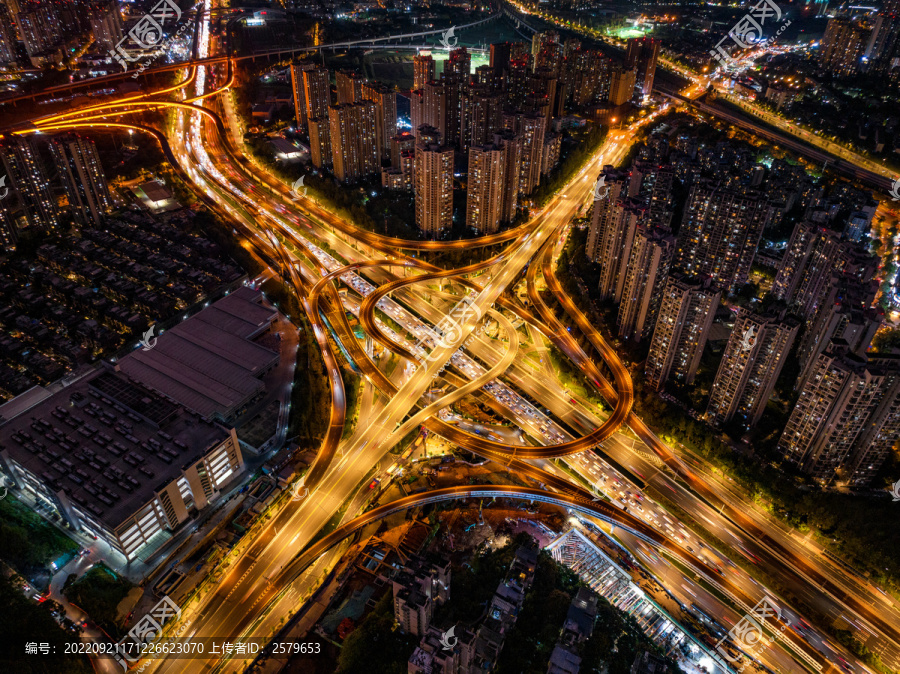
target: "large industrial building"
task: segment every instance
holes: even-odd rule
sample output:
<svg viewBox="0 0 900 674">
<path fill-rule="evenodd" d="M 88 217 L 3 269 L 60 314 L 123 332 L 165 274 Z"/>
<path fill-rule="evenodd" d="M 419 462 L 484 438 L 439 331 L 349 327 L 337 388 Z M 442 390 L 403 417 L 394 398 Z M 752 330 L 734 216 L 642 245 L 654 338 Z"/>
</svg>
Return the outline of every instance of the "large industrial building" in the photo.
<svg viewBox="0 0 900 674">
<path fill-rule="evenodd" d="M 165 530 L 173 530 L 217 497 L 223 487 L 243 471 L 244 464 L 235 431 L 189 411 L 116 372 L 107 366 L 37 403 L 0 426 L 0 468 L 16 487 L 55 511 L 76 530 L 100 537 L 130 560 Z"/>
<path fill-rule="evenodd" d="M 155 550 L 172 532 L 217 498 L 222 489 L 243 472 L 244 461 L 233 423 L 262 400 L 266 391 L 261 378 L 278 364 L 279 355 L 255 341 L 269 329 L 277 312 L 264 304 L 260 291 L 243 286 L 115 363 L 105 363 L 95 371 L 54 393 L 37 387 L 0 407 L 0 469 L 19 489 L 55 511 L 75 529 L 100 537 L 131 561 L 147 546 Z"/>
</svg>

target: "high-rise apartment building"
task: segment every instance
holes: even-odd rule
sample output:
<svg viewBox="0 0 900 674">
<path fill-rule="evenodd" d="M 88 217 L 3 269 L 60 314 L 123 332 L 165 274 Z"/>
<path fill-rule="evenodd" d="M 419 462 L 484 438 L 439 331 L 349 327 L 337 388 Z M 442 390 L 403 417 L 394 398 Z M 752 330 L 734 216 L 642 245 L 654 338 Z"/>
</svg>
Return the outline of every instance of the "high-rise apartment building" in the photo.
<svg viewBox="0 0 900 674">
<path fill-rule="evenodd" d="M 362 99 L 363 95 L 363 80 L 359 74 L 354 71 L 348 71 L 342 70 L 336 72 L 337 105 L 342 105 L 355 103 Z"/>
<path fill-rule="evenodd" d="M 538 53 L 533 55 L 535 68 L 546 68 L 555 76 L 559 74 L 564 60 L 564 47 L 558 42 L 545 42 Z"/>
<path fill-rule="evenodd" d="M 494 134 L 502 129 L 502 116 L 503 96 L 502 91 L 485 87 L 471 87 L 466 94 L 464 125 L 462 132 L 462 148 L 490 143 Z"/>
<path fill-rule="evenodd" d="M 7 5 L 0 3 L 0 67 L 13 66 L 17 64 L 17 55 L 16 53 L 18 40 L 15 27 L 15 21 L 13 18 L 11 9 Z"/>
<path fill-rule="evenodd" d="M 522 142 L 521 162 L 519 176 L 519 194 L 527 195 L 531 194 L 540 182 L 545 134 L 545 119 L 538 115 L 529 114 L 520 117 L 519 123 L 521 128 Z"/>
<path fill-rule="evenodd" d="M 548 133 L 551 116 L 551 103 L 548 96 L 537 93 L 529 93 L 526 97 L 521 109 L 525 113 L 539 117 L 543 120 L 544 134 Z"/>
<path fill-rule="evenodd" d="M 563 54 L 564 58 L 568 58 L 581 49 L 582 45 L 581 41 L 576 38 L 572 38 L 570 37 L 565 40 L 562 45 L 563 49 Z"/>
<path fill-rule="evenodd" d="M 671 165 L 654 162 L 640 160 L 633 163 L 631 173 L 631 183 L 629 187 L 629 193 L 648 207 L 648 221 L 657 227 L 669 228 L 673 215 L 673 198 L 672 193 L 675 175 L 674 169 Z"/>
<path fill-rule="evenodd" d="M 443 76 L 459 76 L 463 86 L 468 85 L 470 80 L 471 72 L 471 56 L 465 47 L 459 47 L 451 51 L 447 60 L 444 65 Z"/>
<path fill-rule="evenodd" d="M 611 106 L 617 107 L 625 104 L 632 100 L 634 93 L 636 76 L 634 70 L 624 68 L 620 66 L 613 66 L 610 72 L 610 83 L 609 87 L 608 100 Z"/>
<path fill-rule="evenodd" d="M 306 100 L 305 87 L 303 72 L 307 70 L 312 70 L 318 68 L 317 64 L 309 61 L 291 64 L 291 69 L 292 89 L 296 121 L 297 128 L 305 131 L 308 127 L 308 113 Z"/>
<path fill-rule="evenodd" d="M 422 136 L 429 136 L 428 140 L 437 139 L 441 136 L 434 130 L 422 127 L 416 144 L 414 181 L 416 224 L 423 233 L 431 238 L 437 238 L 452 227 L 453 201 L 453 175 L 454 149 L 450 146 L 437 144 L 438 142 L 426 143 Z"/>
<path fill-rule="evenodd" d="M 601 299 L 611 299 L 617 303 L 621 300 L 625 284 L 627 266 L 630 260 L 634 239 L 639 224 L 645 220 L 647 210 L 638 202 L 627 198 L 628 175 L 614 171 L 604 171 L 603 176 L 609 181 L 607 194 L 595 201 L 589 233 L 586 254 L 600 266 L 600 276 L 599 289 Z"/>
<path fill-rule="evenodd" d="M 839 234 L 811 222 L 800 222 L 795 227 L 782 260 L 781 266 L 772 286 L 772 292 L 775 297 L 795 306 L 799 314 L 805 319 L 811 319 L 818 310 L 834 273 L 842 271 L 845 259 L 843 252 L 844 248 Z"/>
<path fill-rule="evenodd" d="M 647 140 L 644 146 L 639 150 L 639 154 L 641 162 L 648 162 L 660 164 L 665 164 L 667 163 L 670 150 L 669 139 L 667 135 L 663 133 L 653 133 Z"/>
<path fill-rule="evenodd" d="M 714 381 L 706 414 L 707 420 L 718 426 L 737 418 L 747 428 L 754 426 L 760 419 L 799 331 L 800 322 L 792 316 L 770 315 L 761 315 L 741 309 L 727 344 Z"/>
<path fill-rule="evenodd" d="M 600 234 L 595 254 L 600 267 L 599 291 L 601 299 L 610 299 L 617 303 L 621 302 L 627 275 L 627 266 L 630 259 L 634 240 L 638 225 L 646 220 L 646 209 L 634 200 L 616 200 L 606 211 L 604 220 L 600 222 Z"/>
<path fill-rule="evenodd" d="M 421 125 L 426 125 L 437 130 L 442 140 L 447 138 L 448 116 L 448 101 L 447 90 L 443 81 L 430 81 L 424 86 L 423 93 L 421 115 Z"/>
<path fill-rule="evenodd" d="M 102 224 L 102 217 L 113 210 L 113 204 L 101 162 L 95 145 L 92 140 L 76 135 L 68 135 L 52 139 L 50 149 L 68 198 L 69 205 L 77 219 L 83 223 L 98 225 Z"/>
<path fill-rule="evenodd" d="M 819 64 L 825 70 L 838 77 L 848 77 L 857 73 L 868 45 L 872 30 L 849 19 L 836 17 L 829 19 L 820 47 Z"/>
<path fill-rule="evenodd" d="M 400 159 L 403 152 L 408 151 L 415 151 L 416 136 L 407 131 L 403 131 L 391 138 L 391 168 L 400 168 Z"/>
<path fill-rule="evenodd" d="M 476 68 L 474 76 L 472 79 L 472 85 L 479 87 L 484 87 L 497 92 L 502 92 L 503 88 L 503 72 L 486 65 L 483 65 Z"/>
<path fill-rule="evenodd" d="M 376 115 L 376 142 L 380 155 L 386 157 L 391 154 L 391 140 L 397 133 L 397 123 L 398 117 L 396 92 L 388 86 L 375 82 L 365 82 L 362 87 L 362 99 L 374 102 Z"/>
<path fill-rule="evenodd" d="M 426 633 L 433 617 L 434 607 L 445 603 L 449 598 L 451 582 L 451 570 L 448 562 L 430 564 L 418 557 L 412 557 L 392 580 L 394 616 L 403 631 L 407 633 L 422 636 Z"/>
<path fill-rule="evenodd" d="M 626 70 L 635 70 L 635 85 L 633 101 L 638 105 L 642 105 L 647 102 L 652 91 L 660 45 L 660 40 L 652 38 L 645 37 L 628 39 L 625 63 Z"/>
<path fill-rule="evenodd" d="M 490 48 L 489 67 L 502 75 L 508 72 L 509 64 L 512 54 L 512 43 L 508 42 L 502 42 L 500 43 L 491 43 Z"/>
<path fill-rule="evenodd" d="M 554 44 L 559 44 L 559 33 L 553 30 L 539 33 L 534 33 L 532 36 L 531 54 L 534 58 L 543 50 Z"/>
<path fill-rule="evenodd" d="M 882 321 L 883 310 L 870 308 L 877 290 L 877 283 L 861 284 L 850 274 L 832 274 L 821 301 L 820 307 L 812 319 L 807 321 L 806 330 L 799 346 L 797 354 L 801 370 L 795 388 L 801 388 L 813 372 L 818 356 L 835 340 L 840 340 L 848 352 L 861 356 L 865 354 Z"/>
<path fill-rule="evenodd" d="M 5 252 L 10 252 L 14 250 L 18 240 L 18 229 L 13 218 L 11 211 L 2 203 L 6 200 L 0 200 L 0 251 Z"/>
<path fill-rule="evenodd" d="M 332 165 L 332 154 L 330 128 L 330 121 L 328 117 L 323 118 L 315 118 L 307 120 L 310 142 L 310 159 L 313 166 L 320 169 Z"/>
<path fill-rule="evenodd" d="M 639 342 L 651 338 L 657 318 L 661 298 L 663 293 L 675 247 L 675 238 L 667 230 L 654 228 L 648 225 L 639 224 L 636 230 L 627 269 L 617 321 L 618 333 L 621 338 Z"/>
<path fill-rule="evenodd" d="M 558 164 L 560 159 L 562 143 L 562 135 L 555 133 L 548 133 L 545 137 L 545 141 L 542 152 L 542 158 L 541 171 L 542 175 L 549 175 Z"/>
<path fill-rule="evenodd" d="M 690 192 L 678 238 L 678 246 L 673 267 L 692 275 L 709 276 L 723 289 L 730 289 L 747 282 L 750 270 L 762 232 L 771 217 L 771 212 L 765 199 L 761 195 L 737 193 L 724 188 L 720 183 L 706 180 L 695 183 Z"/>
<path fill-rule="evenodd" d="M 630 185 L 628 173 L 614 168 L 610 165 L 605 165 L 599 177 L 595 189 L 595 197 L 592 205 L 591 224 L 585 251 L 585 255 L 593 261 L 599 262 L 599 251 L 603 235 L 603 231 L 611 209 L 616 202 L 627 198 L 630 194 L 629 189 Z"/>
<path fill-rule="evenodd" d="M 552 69 L 546 66 L 538 66 L 534 70 L 529 79 L 529 93 L 536 95 L 550 98 L 551 100 L 555 99 L 555 95 L 558 81 L 558 76 L 554 73 Z"/>
<path fill-rule="evenodd" d="M 858 438 L 851 454 L 845 462 L 847 481 L 854 486 L 864 486 L 871 482 L 892 451 L 896 450 L 900 437 L 900 359 L 895 355 L 870 354 L 869 359 L 869 366 L 877 369 L 883 377 L 880 398 L 878 405 Z"/>
<path fill-rule="evenodd" d="M 427 125 L 423 125 L 419 127 L 416 139 L 416 145 L 421 143 L 425 145 L 441 145 L 441 137 L 439 131 L 433 127 Z"/>
<path fill-rule="evenodd" d="M 336 177 L 343 182 L 355 181 L 365 176 L 377 173 L 380 167 L 379 154 L 376 144 L 376 104 L 371 101 L 361 101 L 357 103 L 332 106 L 329 110 L 329 120 L 333 170 Z"/>
<path fill-rule="evenodd" d="M 29 57 L 35 57 L 53 50 L 59 46 L 63 40 L 63 27 L 57 9 L 50 3 L 22 6 L 22 10 L 15 13 L 15 17 L 20 37 L 24 43 Z"/>
<path fill-rule="evenodd" d="M 511 58 L 507 78 L 507 105 L 510 109 L 515 110 L 521 109 L 524 104 L 525 99 L 529 92 L 529 79 L 531 72 L 531 57 L 527 55 L 521 55 L 523 56 Z"/>
<path fill-rule="evenodd" d="M 89 18 L 95 41 L 106 49 L 113 49 L 124 37 L 124 30 L 117 0 L 112 0 L 104 4 L 92 7 L 89 11 Z"/>
<path fill-rule="evenodd" d="M 900 56 L 891 58 L 890 63 L 886 70 L 885 80 L 892 91 L 896 91 L 900 90 Z"/>
<path fill-rule="evenodd" d="M 505 146 L 493 145 L 473 145 L 469 151 L 467 194 L 466 225 L 481 234 L 496 233 L 503 218 L 502 209 L 504 192 L 508 186 L 509 178 L 507 174 L 508 163 Z"/>
<path fill-rule="evenodd" d="M 465 48 L 459 48 L 451 51 L 448 59 L 445 63 L 442 78 L 446 99 L 446 135 L 442 137 L 447 144 L 462 148 L 462 131 L 466 114 L 465 107 L 465 95 L 469 87 L 471 68 L 471 56 Z"/>
<path fill-rule="evenodd" d="M 665 284 L 645 370 L 648 385 L 658 390 L 672 377 L 685 384 L 693 382 L 721 296 L 721 291 L 712 288 L 709 279 L 702 281 L 677 273 L 672 273 Z"/>
<path fill-rule="evenodd" d="M 502 131 L 494 135 L 494 144 L 502 146 L 505 150 L 506 172 L 506 178 L 501 195 L 501 201 L 500 218 L 502 222 L 512 222 L 517 216 L 519 188 L 519 173 L 523 143 L 523 138 L 510 131 Z"/>
<path fill-rule="evenodd" d="M 839 345 L 833 345 L 817 357 L 813 373 L 804 385 L 777 447 L 786 460 L 821 482 L 829 483 L 837 479 L 845 480 L 851 477 L 838 471 L 851 456 L 852 451 L 869 426 L 869 422 L 887 392 L 892 391 L 892 380 L 882 368 L 868 365 L 865 358 L 849 353 Z"/>
<path fill-rule="evenodd" d="M 525 109 L 529 111 L 542 114 L 546 120 L 546 127 L 549 131 L 550 122 L 553 117 L 560 117 L 564 116 L 565 91 L 560 88 L 558 78 L 551 68 L 544 66 L 535 69 L 530 78 L 529 93 L 526 97 Z"/>
<path fill-rule="evenodd" d="M 328 118 L 331 105 L 331 92 L 330 77 L 328 69 L 323 67 L 316 67 L 302 70 L 302 77 L 305 103 L 306 107 L 306 120 L 313 119 L 323 120 Z"/>
<path fill-rule="evenodd" d="M 23 137 L 14 136 L 5 140 L 1 151 L 5 172 L 8 178 L 7 185 L 11 191 L 15 191 L 29 226 L 48 232 L 56 230 L 59 225 L 57 207 L 52 197 L 49 181 L 41 159 L 32 143 Z M 4 201 L 12 197 L 8 194 Z"/>
<path fill-rule="evenodd" d="M 575 64 L 576 55 L 579 51 L 565 58 L 559 72 L 557 83 L 557 104 L 562 113 L 557 116 L 564 116 L 573 106 L 576 81 Z"/>
<path fill-rule="evenodd" d="M 393 602 L 395 619 L 404 633 L 421 636 L 426 633 L 433 617 L 433 602 L 431 598 L 420 592 L 415 588 L 401 588 L 396 590 Z"/>
<path fill-rule="evenodd" d="M 430 53 L 425 54 L 418 54 L 413 58 L 414 76 L 414 81 L 413 90 L 419 90 L 425 87 L 425 85 L 435 79 L 435 63 L 433 58 Z"/>
<path fill-rule="evenodd" d="M 597 50 L 578 50 L 571 58 L 573 64 L 572 69 L 571 98 L 575 106 L 583 107 L 598 101 L 606 101 L 609 93 L 609 78 L 610 60 Z"/>
<path fill-rule="evenodd" d="M 425 125 L 424 114 L 424 89 L 410 91 L 409 97 L 410 103 L 410 118 L 413 136 L 417 135 L 417 130 L 420 126 Z"/>
<path fill-rule="evenodd" d="M 877 15 L 864 56 L 867 66 L 867 72 L 882 76 L 896 66 L 895 61 L 900 40 L 900 2 L 896 0 L 887 0 Z"/>
</svg>

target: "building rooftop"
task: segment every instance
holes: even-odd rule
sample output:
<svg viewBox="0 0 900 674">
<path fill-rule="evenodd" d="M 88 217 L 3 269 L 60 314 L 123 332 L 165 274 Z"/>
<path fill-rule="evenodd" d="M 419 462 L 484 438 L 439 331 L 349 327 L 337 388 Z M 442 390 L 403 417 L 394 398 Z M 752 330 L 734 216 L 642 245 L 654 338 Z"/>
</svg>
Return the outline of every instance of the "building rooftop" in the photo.
<svg viewBox="0 0 900 674">
<path fill-rule="evenodd" d="M 204 417 L 211 417 L 217 414 L 224 419 L 229 417 L 235 410 L 264 389 L 264 384 L 259 378 L 278 358 L 278 354 L 250 340 L 267 328 L 275 316 L 276 311 L 258 303 L 262 293 L 246 287 L 242 287 L 209 307 L 161 334 L 152 349 L 137 350 L 121 359 L 116 365 L 119 371 Z"/>
<path fill-rule="evenodd" d="M 665 661 L 661 658 L 652 654 L 648 650 L 638 654 L 631 668 L 631 674 L 663 674 L 668 671 Z"/>
<path fill-rule="evenodd" d="M 132 188 L 132 192 L 142 201 L 145 206 L 153 212 L 157 212 L 180 207 L 173 195 L 164 185 L 156 180 L 151 180 Z"/>
<path fill-rule="evenodd" d="M 578 674 L 580 669 L 581 658 L 564 646 L 557 644 L 554 649 L 548 664 L 548 674 Z"/>
<path fill-rule="evenodd" d="M 34 386 L 6 403 L 0 406 L 0 426 L 5 421 L 11 419 L 44 400 L 52 394 L 42 386 Z"/>
<path fill-rule="evenodd" d="M 578 591 L 568 610 L 565 623 L 565 629 L 573 631 L 582 639 L 586 639 L 591 636 L 598 613 L 599 596 L 588 588 L 581 587 Z"/>
<path fill-rule="evenodd" d="M 42 478 L 48 487 L 65 490 L 69 498 L 114 529 L 152 498 L 157 491 L 182 474 L 182 469 L 228 437 L 229 431 L 220 425 L 204 420 L 121 375 L 103 368 L 0 425 L 0 447 L 31 473 Z"/>
</svg>

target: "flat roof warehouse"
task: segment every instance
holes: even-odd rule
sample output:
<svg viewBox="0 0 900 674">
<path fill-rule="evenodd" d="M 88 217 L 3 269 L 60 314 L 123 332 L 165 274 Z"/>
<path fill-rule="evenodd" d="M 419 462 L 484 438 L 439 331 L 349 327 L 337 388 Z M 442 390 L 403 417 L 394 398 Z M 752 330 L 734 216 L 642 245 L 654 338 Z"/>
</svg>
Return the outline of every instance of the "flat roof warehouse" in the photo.
<svg viewBox="0 0 900 674">
<path fill-rule="evenodd" d="M 130 559 L 159 532 L 176 528 L 215 498 L 221 487 L 243 471 L 244 464 L 235 431 L 226 421 L 266 393 L 260 377 L 278 364 L 278 354 L 252 341 L 269 328 L 277 312 L 260 304 L 260 292 L 243 287 L 161 335 L 153 349 L 131 353 L 114 366 L 108 363 L 51 396 L 43 388 L 23 394 L 23 403 L 3 406 L 12 418 L 0 424 L 0 468 L 22 490 L 54 509 L 77 530 L 85 529 L 103 538 Z"/>
</svg>

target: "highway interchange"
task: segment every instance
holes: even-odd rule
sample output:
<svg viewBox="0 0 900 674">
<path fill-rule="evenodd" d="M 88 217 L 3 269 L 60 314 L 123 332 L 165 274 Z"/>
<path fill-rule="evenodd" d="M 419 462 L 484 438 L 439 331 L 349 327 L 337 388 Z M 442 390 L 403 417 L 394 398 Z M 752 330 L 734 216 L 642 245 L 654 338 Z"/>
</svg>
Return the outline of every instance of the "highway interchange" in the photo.
<svg viewBox="0 0 900 674">
<path fill-rule="evenodd" d="M 289 501 L 248 540 L 185 613 L 177 630 L 184 636 L 259 637 L 262 627 L 296 611 L 297 586 L 309 587 L 336 556 L 326 554 L 329 548 L 366 524 L 399 509 L 447 498 L 476 497 L 465 488 L 423 494 L 361 514 L 348 513 L 341 527 L 309 548 L 309 544 L 380 463 L 391 460 L 390 448 L 419 424 L 464 448 L 508 466 L 543 488 L 483 488 L 482 494 L 558 502 L 624 528 L 620 538 L 636 553 L 649 545 L 682 564 L 746 610 L 768 593 L 722 553 L 714 550 L 652 500 L 651 492 L 665 495 L 749 564 L 760 564 L 819 611 L 873 635 L 885 661 L 897 663 L 900 616 L 890 600 L 869 585 L 830 565 L 821 555 L 747 505 L 746 496 L 663 444 L 632 412 L 631 377 L 618 356 L 560 287 L 553 268 L 572 219 L 591 196 L 600 166 L 622 161 L 638 128 L 648 126 L 663 109 L 627 128 L 610 134 L 591 162 L 543 209 L 523 226 L 476 242 L 481 246 L 506 244 L 499 254 L 461 269 L 443 270 L 400 252 L 470 248 L 474 242 L 407 242 L 359 230 L 310 198 L 297 201 L 288 189 L 242 154 L 228 98 L 234 72 L 231 61 L 185 68 L 182 81 L 164 90 L 33 120 L 36 130 L 128 127 L 153 134 L 179 170 L 211 207 L 237 225 L 258 256 L 282 271 L 305 305 L 331 384 L 331 425 L 315 463 L 303 479 L 309 495 L 299 502 Z M 852 661 L 856 671 L 868 671 L 847 652 L 814 629 L 801 628 L 765 651 L 761 662 L 773 671 L 839 671 Z M 519 325 L 574 361 L 612 410 L 599 412 L 517 357 L 524 341 Z M 521 430 L 517 443 L 470 433 L 436 414 L 459 398 L 477 393 Z M 334 343 L 339 342 L 377 392 L 370 422 L 342 442 L 346 395 Z M 387 377 L 354 337 L 345 312 L 355 314 L 368 335 L 411 364 Z M 685 573 L 683 583 L 669 589 L 687 604 L 697 602 L 727 630 L 740 616 L 715 597 L 690 597 L 700 591 Z M 217 661 L 168 659 L 149 662 L 152 672 L 202 671 Z M 469 310 L 451 344 L 434 328 L 464 300 Z M 120 121 L 128 113 L 170 109 L 168 123 L 155 129 Z M 208 59 L 213 43 L 208 20 L 199 21 L 197 59 Z M 440 376 L 459 385 L 436 402 L 426 395 Z M 534 315 L 508 292 L 524 275 Z M 662 558 L 655 564 L 641 551 L 651 571 L 660 578 L 677 572 Z M 487 317 L 498 323 L 500 340 L 476 333 Z M 557 315 L 560 308 L 584 338 L 585 348 Z M 579 484 L 552 460 L 562 460 L 585 479 Z M 221 670 L 241 671 L 247 663 L 232 657 Z M 800 618 L 781 597 L 776 600 L 792 617 Z M 438 279 L 447 281 L 447 291 L 434 289 Z M 346 286 L 346 294 L 338 295 L 336 281 Z M 542 281 L 553 300 L 537 289 Z"/>
</svg>

